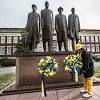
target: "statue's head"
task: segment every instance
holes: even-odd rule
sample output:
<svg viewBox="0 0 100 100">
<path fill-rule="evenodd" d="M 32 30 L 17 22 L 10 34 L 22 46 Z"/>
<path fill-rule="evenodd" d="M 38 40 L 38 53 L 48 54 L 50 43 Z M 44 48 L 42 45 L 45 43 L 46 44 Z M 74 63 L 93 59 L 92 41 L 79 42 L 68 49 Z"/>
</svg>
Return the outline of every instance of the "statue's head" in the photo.
<svg viewBox="0 0 100 100">
<path fill-rule="evenodd" d="M 73 14 L 75 13 L 75 8 L 71 8 L 72 15 Z"/>
<path fill-rule="evenodd" d="M 34 3 L 32 6 L 33 11 L 35 12 L 37 9 L 36 5 Z"/>
<path fill-rule="evenodd" d="M 62 13 L 63 12 L 63 8 L 61 7 L 59 7 L 58 10 L 59 13 Z"/>
<path fill-rule="evenodd" d="M 49 2 L 47 0 L 45 3 L 45 7 L 48 8 L 49 8 Z"/>
</svg>

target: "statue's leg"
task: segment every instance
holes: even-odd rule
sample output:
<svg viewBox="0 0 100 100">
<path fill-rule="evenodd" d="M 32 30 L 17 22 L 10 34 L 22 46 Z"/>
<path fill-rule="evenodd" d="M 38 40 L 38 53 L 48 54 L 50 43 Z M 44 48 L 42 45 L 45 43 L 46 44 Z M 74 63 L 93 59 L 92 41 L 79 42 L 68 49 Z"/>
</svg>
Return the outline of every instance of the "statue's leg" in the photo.
<svg viewBox="0 0 100 100">
<path fill-rule="evenodd" d="M 75 32 L 75 36 L 76 44 L 80 43 L 79 42 L 79 39 L 77 35 L 78 33 Z"/>
<path fill-rule="evenodd" d="M 68 41 L 66 41 L 68 40 L 64 41 L 64 47 L 65 51 L 68 51 Z"/>
<path fill-rule="evenodd" d="M 61 51 L 62 43 L 61 41 L 58 41 L 58 45 L 59 51 Z"/>
<path fill-rule="evenodd" d="M 45 53 L 46 50 L 46 41 L 43 41 L 43 47 Z"/>
<path fill-rule="evenodd" d="M 49 30 L 49 36 L 50 36 L 48 40 L 48 51 L 52 52 L 50 51 L 52 51 L 53 41 L 53 36 L 51 32 L 51 30 Z"/>
<path fill-rule="evenodd" d="M 32 43 L 28 43 L 29 49 L 31 52 L 32 50 Z"/>
<path fill-rule="evenodd" d="M 72 39 L 72 49 L 75 50 L 75 41 L 76 40 Z"/>
<path fill-rule="evenodd" d="M 49 52 L 52 51 L 52 40 L 50 38 L 48 41 L 48 50 Z"/>
<path fill-rule="evenodd" d="M 65 51 L 68 51 L 68 39 L 65 31 L 63 31 L 62 34 L 62 40 L 64 43 L 64 47 Z"/>
</svg>

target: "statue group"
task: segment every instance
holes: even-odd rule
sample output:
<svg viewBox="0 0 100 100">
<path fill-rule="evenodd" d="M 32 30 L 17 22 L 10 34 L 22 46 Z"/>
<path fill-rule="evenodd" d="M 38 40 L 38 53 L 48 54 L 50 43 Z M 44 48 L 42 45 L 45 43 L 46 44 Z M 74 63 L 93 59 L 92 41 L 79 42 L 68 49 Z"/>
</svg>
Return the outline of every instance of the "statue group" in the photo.
<svg viewBox="0 0 100 100">
<path fill-rule="evenodd" d="M 68 37 L 72 42 L 72 49 L 75 50 L 75 49 L 74 45 L 78 43 L 79 41 L 80 24 L 78 15 L 75 14 L 75 8 L 72 8 L 71 11 L 72 12 L 69 16 L 68 14 L 68 24 L 67 21 L 66 15 L 62 14 L 63 10 L 63 8 L 61 7 L 58 8 L 58 13 L 60 13 L 55 16 L 55 22 L 54 24 L 53 11 L 49 9 L 49 3 L 47 0 L 45 3 L 45 9 L 41 10 L 41 15 L 40 15 L 36 12 L 37 8 L 35 4 L 32 5 L 32 7 L 33 11 L 28 14 L 27 25 L 26 24 L 26 29 L 28 33 L 27 40 L 28 46 L 30 50 L 30 51 L 34 51 L 37 47 L 37 45 L 40 41 L 40 27 L 42 27 L 42 35 L 43 47 L 44 53 L 47 49 L 46 48 L 46 43 L 48 43 L 48 51 L 50 52 L 52 51 L 53 39 L 53 33 L 55 28 L 57 35 L 57 40 L 59 51 L 61 51 L 62 47 L 62 43 L 64 43 L 64 47 L 65 51 L 68 51 Z"/>
</svg>

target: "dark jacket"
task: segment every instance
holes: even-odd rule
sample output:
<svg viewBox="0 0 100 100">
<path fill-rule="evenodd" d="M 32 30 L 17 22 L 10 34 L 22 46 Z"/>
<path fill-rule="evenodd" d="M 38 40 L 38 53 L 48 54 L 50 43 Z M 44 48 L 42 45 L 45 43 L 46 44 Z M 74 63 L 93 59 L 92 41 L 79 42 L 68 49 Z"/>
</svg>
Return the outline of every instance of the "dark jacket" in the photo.
<svg viewBox="0 0 100 100">
<path fill-rule="evenodd" d="M 93 76 L 94 74 L 94 64 L 91 53 L 87 51 L 84 49 L 83 48 L 82 56 L 81 54 L 83 63 L 82 71 L 85 78 L 89 78 Z"/>
</svg>

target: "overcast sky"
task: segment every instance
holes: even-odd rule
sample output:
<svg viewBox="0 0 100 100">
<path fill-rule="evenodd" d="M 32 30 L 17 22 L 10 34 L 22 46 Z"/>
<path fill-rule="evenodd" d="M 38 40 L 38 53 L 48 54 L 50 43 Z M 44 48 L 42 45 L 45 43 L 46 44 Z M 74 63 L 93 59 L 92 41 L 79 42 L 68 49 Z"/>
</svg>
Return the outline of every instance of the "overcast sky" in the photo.
<svg viewBox="0 0 100 100">
<path fill-rule="evenodd" d="M 50 9 L 53 10 L 54 16 L 58 13 L 57 10 L 59 6 L 62 6 L 64 8 L 64 12 L 63 12 L 66 16 L 66 17 L 71 13 L 70 9 L 73 7 L 77 8 L 76 9 L 76 14 L 79 15 L 81 26 L 82 30 L 83 28 L 88 29 L 100 29 L 100 0 L 48 0 L 50 4 Z M 44 2 L 47 0 L 0 0 L 0 28 L 3 27 L 25 27 L 27 21 L 27 17 L 28 13 L 32 10 L 31 7 L 32 4 L 36 4 L 37 6 L 37 12 L 40 13 L 41 9 L 44 9 Z"/>
</svg>

